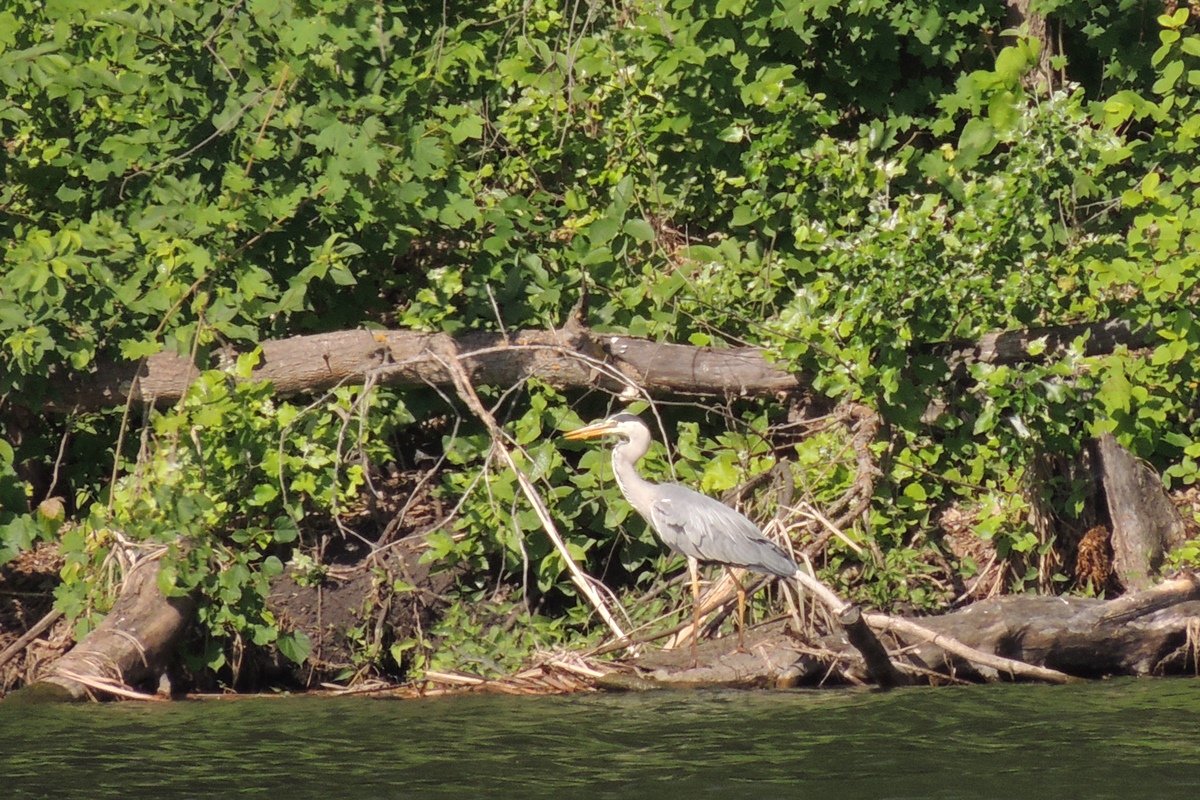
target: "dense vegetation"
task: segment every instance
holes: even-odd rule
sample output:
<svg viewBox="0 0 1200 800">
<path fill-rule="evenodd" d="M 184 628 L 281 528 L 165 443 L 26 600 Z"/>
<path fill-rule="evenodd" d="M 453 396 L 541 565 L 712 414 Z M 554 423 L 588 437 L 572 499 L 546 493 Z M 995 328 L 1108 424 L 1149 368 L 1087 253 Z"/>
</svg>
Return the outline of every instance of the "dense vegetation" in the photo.
<svg viewBox="0 0 1200 800">
<path fill-rule="evenodd" d="M 585 292 L 591 327 L 695 345 L 749 343 L 814 376 L 819 400 L 801 409 L 792 398 L 656 404 L 673 445 L 655 449 L 645 469 L 721 494 L 786 461 L 797 496 L 819 508 L 840 498 L 860 476 L 849 430 L 819 414 L 861 404 L 881 417 L 869 451 L 877 470 L 866 509 L 820 551 L 819 567 L 846 592 L 882 606 L 936 608 L 984 564 L 946 544 L 948 510 L 1005 565 L 1005 587 L 1069 585 L 1055 549 L 1087 524 L 1083 486 L 1069 466 L 1090 435 L 1108 431 L 1180 487 L 1197 478 L 1197 278 L 1200 271 L 1200 36 L 1186 6 L 1131 0 L 1032 4 L 1048 20 L 1051 42 L 1022 38 L 1000 0 L 827 0 L 569 3 L 500 0 L 423 7 L 339 0 L 170 3 L 8 0 L 0 12 L 0 136 L 5 150 L 0 199 L 0 563 L 48 539 L 66 555 L 56 601 L 84 633 L 110 603 L 122 549 L 169 545 L 163 589 L 202 592 L 200 662 L 220 670 L 240 643 L 269 644 L 303 662 L 308 639 L 285 629 L 263 603 L 268 581 L 292 563 L 304 581 L 321 581 L 330 537 L 379 535 L 347 517 L 388 467 L 414 471 L 417 449 L 439 461 L 431 479 L 448 516 L 429 536 L 428 558 L 466 567 L 437 635 L 386 642 L 363 633 L 363 659 L 370 670 L 520 657 L 531 648 L 601 635 L 509 471 L 491 457 L 488 433 L 458 402 L 439 392 L 345 387 L 323 398 L 276 399 L 268 386 L 228 380 L 252 369 L 255 343 L 285 335 L 378 325 L 444 331 L 560 327 Z M 602 453 L 557 442 L 552 435 L 620 404 L 602 393 L 570 397 L 531 380 L 515 387 L 482 387 L 583 566 L 614 589 L 639 624 L 677 607 L 681 592 L 645 593 L 678 567 L 618 497 Z M 247 355 L 202 375 L 175 409 L 46 413 L 59 380 L 105 359 L 137 360 L 166 347 L 210 359 L 230 345 Z M 1087 357 L 1082 344 L 1014 366 L 976 365 L 954 377 L 931 345 L 1007 330 L 1112 319 L 1149 332 L 1151 347 Z M 774 513 L 772 493 L 742 497 L 761 520 Z M 380 591 L 403 594 L 413 587 L 382 574 Z M 798 547 L 820 530 L 792 524 Z"/>
</svg>

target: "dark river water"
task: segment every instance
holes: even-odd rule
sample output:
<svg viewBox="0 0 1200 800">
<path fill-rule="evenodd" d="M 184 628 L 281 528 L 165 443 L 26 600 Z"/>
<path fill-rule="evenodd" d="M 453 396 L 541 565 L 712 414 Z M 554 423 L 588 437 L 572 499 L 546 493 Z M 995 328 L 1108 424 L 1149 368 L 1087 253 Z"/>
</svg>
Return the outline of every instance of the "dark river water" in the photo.
<svg viewBox="0 0 1200 800">
<path fill-rule="evenodd" d="M 1064 687 L 1013 685 L 869 692 L 674 692 L 521 698 L 465 697 L 420 700 L 288 698 L 151 704 L 132 703 L 46 707 L 0 703 L 0 798 L 432 798 L 758 798 L 1200 798 L 1200 680 L 1114 681 Z"/>
</svg>

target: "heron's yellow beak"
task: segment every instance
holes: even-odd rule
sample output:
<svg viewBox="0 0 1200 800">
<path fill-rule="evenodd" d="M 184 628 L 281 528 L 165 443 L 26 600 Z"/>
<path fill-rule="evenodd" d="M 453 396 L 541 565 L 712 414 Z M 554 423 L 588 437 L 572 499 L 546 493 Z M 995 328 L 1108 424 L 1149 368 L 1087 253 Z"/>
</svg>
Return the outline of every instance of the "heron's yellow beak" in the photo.
<svg viewBox="0 0 1200 800">
<path fill-rule="evenodd" d="M 615 425 L 611 422 L 607 420 L 601 420 L 563 434 L 563 438 L 570 440 L 583 440 L 597 438 L 615 431 Z"/>
</svg>

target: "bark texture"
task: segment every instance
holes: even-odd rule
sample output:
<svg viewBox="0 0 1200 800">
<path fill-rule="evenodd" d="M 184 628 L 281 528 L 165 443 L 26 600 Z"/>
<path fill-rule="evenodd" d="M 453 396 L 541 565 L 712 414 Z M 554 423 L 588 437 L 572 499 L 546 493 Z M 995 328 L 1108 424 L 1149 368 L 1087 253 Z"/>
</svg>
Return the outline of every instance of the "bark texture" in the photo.
<svg viewBox="0 0 1200 800">
<path fill-rule="evenodd" d="M 167 598 L 158 588 L 157 581 L 159 567 L 157 559 L 146 559 L 134 566 L 127 575 L 121 592 L 111 611 L 100 624 L 61 658 L 49 665 L 45 673 L 25 691 L 42 695 L 60 694 L 64 699 L 84 699 L 92 688 L 104 695 L 106 685 L 118 690 L 156 684 L 172 654 L 173 645 L 191 618 L 195 603 L 188 597 Z"/>
<path fill-rule="evenodd" d="M 1197 657 L 1200 646 L 1200 576 L 1187 572 L 1156 587 L 1107 601 L 1093 598 L 1019 595 L 989 599 L 952 613 L 914 620 L 927 630 L 950 637 L 977 650 L 1067 674 L 1075 678 L 1192 674 L 1199 668 Z M 852 643 L 841 633 L 806 642 L 797 638 L 780 622 L 748 633 L 746 653 L 733 652 L 726 641 L 705 642 L 700 648 L 701 664 L 692 670 L 681 651 L 654 652 L 635 662 L 646 678 L 657 684 L 714 684 L 747 686 L 812 685 L 826 683 L 875 683 L 872 672 Z M 891 662 L 916 682 L 981 681 L 1012 680 L 1012 675 L 978 666 L 920 637 L 891 633 L 880 637 L 891 651 Z"/>
<path fill-rule="evenodd" d="M 509 386 L 531 375 L 560 388 L 605 388 L 613 391 L 736 396 L 803 392 L 810 384 L 810 376 L 792 373 L 770 362 L 762 350 L 752 347 L 711 348 L 656 342 L 629 336 L 602 334 L 575 326 L 556 331 L 529 330 L 505 333 L 473 332 L 455 336 L 402 330 L 375 331 L 357 330 L 294 337 L 262 343 L 262 359 L 252 379 L 271 381 L 280 396 L 324 391 L 341 384 L 374 381 L 400 386 L 455 385 L 442 354 L 454 352 L 473 385 Z M 200 368 L 185 356 L 163 351 L 137 364 L 114 362 L 100 364 L 91 371 L 61 377 L 46 405 L 52 410 L 93 409 L 132 402 L 170 405 L 182 396 Z M 1034 340 L 1045 340 L 1044 357 L 1061 353 L 1079 336 L 1087 336 L 1086 354 L 1106 353 L 1119 345 L 1144 346 L 1148 335 L 1119 320 L 1069 326 L 990 334 L 976 341 L 927 345 L 921 349 L 946 363 L 951 375 L 959 377 L 972 362 L 1013 363 L 1032 360 L 1027 348 Z M 220 351 L 213 362 L 231 361 L 237 353 Z"/>
<path fill-rule="evenodd" d="M 1109 434 L 1103 434 L 1096 443 L 1108 513 L 1112 526 L 1112 571 L 1126 590 L 1147 589 L 1153 584 L 1160 569 L 1166 552 L 1182 544 L 1188 538 L 1184 521 L 1168 497 L 1157 473 L 1126 450 Z"/>
</svg>

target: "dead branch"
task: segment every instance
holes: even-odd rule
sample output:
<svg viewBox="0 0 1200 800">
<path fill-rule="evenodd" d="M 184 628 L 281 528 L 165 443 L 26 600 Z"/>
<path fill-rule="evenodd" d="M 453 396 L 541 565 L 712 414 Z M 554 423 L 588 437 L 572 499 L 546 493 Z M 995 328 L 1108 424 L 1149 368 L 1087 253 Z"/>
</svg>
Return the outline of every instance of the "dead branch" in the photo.
<svg viewBox="0 0 1200 800">
<path fill-rule="evenodd" d="M 19 653 L 31 642 L 48 629 L 62 617 L 62 611 L 55 609 L 45 615 L 14 642 L 0 654 L 0 666 L 2 666 Z"/>
<path fill-rule="evenodd" d="M 1184 602 L 1200 599 L 1200 576 L 1192 572 L 1188 572 L 1166 581 L 1155 587 L 1109 601 L 1099 619 L 1097 624 L 1108 625 L 1122 624 Z"/>
<path fill-rule="evenodd" d="M 931 644 L 974 664 L 1009 676 L 1060 684 L 1077 680 L 1062 672 L 985 652 L 969 646 L 947 635 L 936 632 L 906 619 L 882 614 L 867 614 L 866 622 L 877 630 L 885 630 L 911 638 L 910 644 Z M 984 672 L 985 677 L 991 680 L 998 678 L 998 674 Z"/>
<path fill-rule="evenodd" d="M 873 410 L 860 404 L 848 404 L 838 408 L 833 415 L 834 421 L 847 427 L 851 432 L 851 447 L 854 453 L 856 468 L 855 478 L 850 487 L 836 500 L 823 510 L 811 508 L 807 512 L 818 524 L 819 531 L 803 550 L 805 555 L 812 558 L 823 550 L 831 538 L 837 536 L 857 550 L 858 546 L 842 533 L 842 529 L 852 524 L 868 508 L 875 489 L 875 481 L 880 473 L 870 449 L 882 421 Z"/>
<path fill-rule="evenodd" d="M 346 383 L 361 383 L 370 374 L 383 383 L 401 386 L 454 386 L 453 377 L 434 354 L 451 350 L 460 354 L 458 361 L 473 385 L 510 385 L 532 375 L 560 388 L 603 388 L 618 392 L 633 383 L 653 393 L 741 396 L 807 391 L 809 376 L 791 373 L 768 360 L 763 350 L 752 347 L 710 348 L 655 342 L 628 336 L 600 334 L 575 326 L 560 331 L 472 332 L 455 336 L 403 330 L 352 330 L 262 342 L 262 359 L 250 378 L 271 381 L 280 396 L 324 391 Z M 99 363 L 89 372 L 63 374 L 55 382 L 44 405 L 48 411 L 63 411 L 118 406 L 129 400 L 169 406 L 183 395 L 199 367 L 190 357 L 163 351 L 136 364 L 114 361 Z M 1138 347 L 1149 341 L 1149 335 L 1118 319 L 1096 323 L 990 334 L 974 342 L 933 344 L 921 348 L 946 361 L 952 375 L 965 374 L 966 365 L 979 362 L 1006 363 L 1034 360 L 1027 351 L 1031 341 L 1045 339 L 1044 358 L 1065 352 L 1076 338 L 1086 336 L 1085 355 L 1105 353 L 1120 345 Z M 237 353 L 220 353 L 225 362 Z"/>
<path fill-rule="evenodd" d="M 571 576 L 572 581 L 604 621 L 619 641 L 627 639 L 604 598 L 597 590 L 591 578 L 584 573 L 574 561 L 545 505 L 524 472 L 519 468 L 505 442 L 504 434 L 493 416 L 483 405 L 471 384 L 466 371 L 459 364 L 455 353 L 447 352 L 443 359 L 446 369 L 453 379 L 458 395 L 489 430 L 493 447 L 516 477 L 520 487 L 533 508 L 546 533 L 563 559 Z"/>
</svg>

